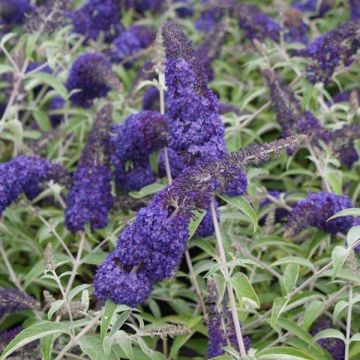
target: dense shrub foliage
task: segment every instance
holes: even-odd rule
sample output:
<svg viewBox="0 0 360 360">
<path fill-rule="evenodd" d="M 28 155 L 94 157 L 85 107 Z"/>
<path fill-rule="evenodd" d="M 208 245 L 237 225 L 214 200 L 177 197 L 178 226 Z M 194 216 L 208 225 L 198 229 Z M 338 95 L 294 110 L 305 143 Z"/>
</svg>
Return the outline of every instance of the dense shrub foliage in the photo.
<svg viewBox="0 0 360 360">
<path fill-rule="evenodd" d="M 360 120 L 360 0 L 243 1 L 231 0 L 0 0 L 0 359 L 183 360 L 188 359 L 297 360 L 360 360 Z"/>
</svg>

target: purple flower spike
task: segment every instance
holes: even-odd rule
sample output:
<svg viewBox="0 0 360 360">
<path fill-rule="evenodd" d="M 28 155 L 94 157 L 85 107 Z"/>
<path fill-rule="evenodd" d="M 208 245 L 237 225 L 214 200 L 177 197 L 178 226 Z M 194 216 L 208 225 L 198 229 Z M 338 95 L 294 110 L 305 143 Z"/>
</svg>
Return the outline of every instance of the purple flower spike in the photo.
<svg viewBox="0 0 360 360">
<path fill-rule="evenodd" d="M 308 12 L 315 13 L 317 17 L 321 17 L 327 12 L 331 9 L 331 4 L 332 0 L 298 0 L 294 2 L 293 1 L 292 7 L 293 7 L 303 12 Z"/>
<path fill-rule="evenodd" d="M 118 187 L 128 191 L 131 190 L 138 190 L 154 180 L 154 176 L 149 165 L 149 155 L 153 152 L 160 149 L 166 145 L 167 131 L 168 123 L 167 117 L 156 112 L 144 111 L 137 114 L 131 115 L 125 120 L 124 124 L 112 126 L 112 134 L 110 138 L 111 148 L 111 160 L 115 168 L 116 183 Z"/>
<path fill-rule="evenodd" d="M 113 50 L 110 55 L 113 62 L 120 63 L 131 57 L 132 59 L 125 62 L 126 67 L 131 67 L 134 59 L 134 55 L 143 49 L 147 48 L 154 42 L 156 35 L 156 31 L 153 27 L 147 26 L 138 25 L 134 25 L 122 33 L 114 40 L 112 44 Z"/>
<path fill-rule="evenodd" d="M 119 35 L 123 30 L 120 19 L 120 1 L 116 0 L 88 0 L 85 5 L 70 15 L 73 24 L 74 32 L 83 35 L 88 40 L 97 40 L 100 36 L 104 36 L 106 42 L 109 43 Z"/>
<path fill-rule="evenodd" d="M 299 201 L 289 214 L 287 226 L 287 232 L 289 236 L 296 235 L 301 231 L 310 227 L 315 227 L 330 234 L 345 233 L 352 227 L 354 220 L 352 216 L 338 218 L 328 221 L 328 219 L 336 213 L 342 210 L 353 207 L 352 203 L 348 196 L 343 196 L 325 192 L 310 193 L 304 200 Z"/>
<path fill-rule="evenodd" d="M 350 11 L 351 19 L 354 20 L 359 20 L 360 18 L 360 1 L 358 0 L 349 0 Z"/>
<path fill-rule="evenodd" d="M 115 87 L 119 86 L 113 73 L 111 64 L 107 58 L 103 54 L 97 53 L 87 53 L 82 55 L 75 61 L 70 70 L 69 76 L 66 84 L 68 91 L 77 90 L 71 97 L 72 104 L 87 108 L 88 108 L 92 105 L 94 98 L 105 97 L 112 86 Z"/>
<path fill-rule="evenodd" d="M 106 226 L 108 221 L 108 215 L 113 203 L 113 199 L 111 193 L 111 183 L 112 175 L 107 166 L 107 161 L 106 157 L 108 148 L 107 142 L 110 125 L 112 118 L 112 108 L 109 104 L 101 110 L 95 121 L 94 125 L 80 159 L 78 166 L 74 175 L 74 184 L 69 192 L 67 200 L 67 207 L 65 213 L 65 223 L 67 228 L 72 232 L 84 230 L 85 224 L 90 223 L 91 230 L 102 228 Z"/>
<path fill-rule="evenodd" d="M 327 83 L 329 82 L 337 67 L 341 64 L 348 66 L 353 62 L 354 56 L 360 47 L 360 33 L 359 35 L 360 20 L 354 20 L 343 24 L 337 28 L 322 35 L 309 45 L 306 51 L 306 56 L 310 59 L 310 63 L 307 68 L 307 77 L 312 83 L 321 82 Z"/>
<path fill-rule="evenodd" d="M 20 291 L 16 289 L 12 289 L 0 289 L 0 319 L 3 314 L 16 312 L 28 309 L 36 309 L 38 305 L 35 299 Z"/>
<path fill-rule="evenodd" d="M 4 26 L 5 31 L 11 30 L 11 28 L 22 23 L 25 20 L 26 14 L 32 13 L 33 9 L 30 4 L 29 0 L 1 0 L 0 5 L 0 26 Z"/>
<path fill-rule="evenodd" d="M 133 9 L 140 14 L 143 14 L 147 12 L 154 12 L 156 13 L 162 10 L 163 10 L 163 6 L 164 4 L 163 0 L 125 0 L 124 5 L 126 9 Z"/>
<path fill-rule="evenodd" d="M 218 100 L 214 93 L 207 86 L 207 78 L 202 64 L 196 56 L 190 42 L 177 24 L 171 21 L 165 24 L 162 31 L 163 41 L 165 49 L 166 61 L 165 66 L 166 84 L 168 89 L 167 96 L 167 105 L 169 120 L 168 146 L 183 156 L 185 163 L 192 164 L 201 161 L 211 160 L 222 157 L 226 151 L 224 140 L 224 128 L 220 118 Z"/>
<path fill-rule="evenodd" d="M 302 43 L 306 45 L 308 43 L 308 39 L 307 34 L 309 29 L 307 25 L 303 21 L 303 13 L 299 10 L 295 8 L 291 8 L 284 12 L 285 37 L 285 39 L 290 42 L 295 42 Z"/>
<path fill-rule="evenodd" d="M 323 348 L 328 351 L 331 356 L 332 356 L 333 360 L 343 360 L 345 355 L 345 346 L 344 342 L 340 339 L 334 338 L 325 338 L 317 341 L 318 344 Z M 329 319 L 324 318 L 317 321 L 312 327 L 310 331 L 311 335 L 314 336 L 319 332 L 324 330 L 333 328 L 332 323 L 333 322 Z"/>
<path fill-rule="evenodd" d="M 195 28 L 200 31 L 207 32 L 208 32 L 212 31 L 225 15 L 225 10 L 217 7 L 212 7 L 208 9 L 206 9 L 206 8 L 208 4 L 208 0 L 201 0 L 201 4 L 202 4 L 204 8 L 201 12 L 199 17 L 196 21 L 195 24 Z"/>
<path fill-rule="evenodd" d="M 58 165 L 53 164 L 46 159 L 34 156 L 29 157 L 21 155 L 8 162 L 0 164 L 0 214 L 20 195 L 24 193 L 31 199 L 37 196 L 41 190 L 40 187 L 45 182 L 53 179 L 58 180 L 62 173 L 62 168 Z"/>
</svg>

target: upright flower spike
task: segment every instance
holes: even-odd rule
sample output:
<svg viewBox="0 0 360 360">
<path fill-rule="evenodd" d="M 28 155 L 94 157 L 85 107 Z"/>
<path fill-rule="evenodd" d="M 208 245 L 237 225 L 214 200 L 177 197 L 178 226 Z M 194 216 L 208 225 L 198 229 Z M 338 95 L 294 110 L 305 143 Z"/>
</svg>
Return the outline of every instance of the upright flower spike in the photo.
<svg viewBox="0 0 360 360">
<path fill-rule="evenodd" d="M 66 86 L 69 92 L 73 90 L 77 90 L 72 95 L 70 99 L 73 104 L 76 105 L 87 108 L 91 106 L 95 98 L 104 97 L 106 96 L 111 87 L 119 90 L 121 87 L 115 75 L 112 71 L 112 67 L 110 62 L 103 54 L 97 53 L 87 53 L 82 55 L 75 61 L 70 70 Z"/>
<path fill-rule="evenodd" d="M 156 35 L 156 31 L 153 27 L 140 25 L 135 25 L 124 31 L 117 37 L 113 40 L 112 47 L 113 49 L 110 54 L 111 60 L 116 63 L 121 63 L 127 59 L 128 61 L 124 63 L 127 67 L 131 67 L 132 64 L 136 55 L 139 51 L 148 47 L 154 42 Z"/>
<path fill-rule="evenodd" d="M 350 16 L 351 20 L 359 20 L 360 18 L 360 1 L 358 0 L 349 0 L 350 12 Z"/>
<path fill-rule="evenodd" d="M 229 310 L 226 304 L 219 304 L 219 298 L 215 281 L 211 279 L 208 281 L 207 288 L 209 293 L 208 300 L 208 321 L 207 325 L 208 329 L 208 335 L 209 341 L 207 354 L 209 359 L 222 355 L 226 352 L 222 349 L 226 346 L 230 345 L 238 350 L 234 324 Z M 248 335 L 243 338 L 246 351 L 248 351 L 251 346 L 251 340 Z"/>
<path fill-rule="evenodd" d="M 30 4 L 30 0 L 2 0 L 0 3 L 0 27 L 4 27 L 5 31 L 8 31 L 15 26 L 19 25 L 25 21 L 26 15 L 31 13 L 33 11 L 33 7 Z"/>
<path fill-rule="evenodd" d="M 0 215 L 12 202 L 16 200 L 18 196 L 24 193 L 31 199 L 37 196 L 41 190 L 41 185 L 50 180 L 61 180 L 61 178 L 64 174 L 62 167 L 52 163 L 46 159 L 35 156 L 25 156 L 21 155 L 8 162 L 0 164 Z"/>
<path fill-rule="evenodd" d="M 125 120 L 124 124 L 118 125 L 114 125 L 111 130 L 112 134 L 110 138 L 111 150 L 111 160 L 115 170 L 115 178 L 117 186 L 125 191 L 138 190 L 144 186 L 153 182 L 155 178 L 149 163 L 149 155 L 153 152 L 160 149 L 166 145 L 168 121 L 167 117 L 157 112 L 147 111 L 143 111 L 137 114 L 131 115 Z"/>
<path fill-rule="evenodd" d="M 189 41 L 179 26 L 170 20 L 163 26 L 162 35 L 166 58 L 165 67 L 165 73 L 167 89 L 167 112 L 169 119 L 169 125 L 168 146 L 183 157 L 185 163 L 190 164 L 222 157 L 226 151 L 224 140 L 224 128 L 220 118 L 218 100 L 214 93 L 207 86 L 207 78 L 202 64 L 197 57 Z"/>
<path fill-rule="evenodd" d="M 331 79 L 337 67 L 342 64 L 346 66 L 351 65 L 354 60 L 355 55 L 360 48 L 360 20 L 355 20 L 351 21 L 348 21 L 337 28 L 322 35 L 313 41 L 308 47 L 305 52 L 305 56 L 309 58 L 310 62 L 306 70 L 307 77 L 312 83 L 321 82 L 328 83 Z"/>
<path fill-rule="evenodd" d="M 120 7 L 120 1 L 116 0 L 88 0 L 81 8 L 70 14 L 72 20 L 74 32 L 83 35 L 88 40 L 97 40 L 100 36 L 104 36 L 104 40 L 109 43 L 113 41 L 123 30 L 120 17 L 121 8 Z"/>
<path fill-rule="evenodd" d="M 107 157 L 108 147 L 107 143 L 110 126 L 112 119 L 112 107 L 109 104 L 101 109 L 95 121 L 92 129 L 88 137 L 87 143 L 83 151 L 74 176 L 74 184 L 69 192 L 67 200 L 67 207 L 65 211 L 65 225 L 71 232 L 82 231 L 88 222 L 92 230 L 103 228 L 107 225 L 108 219 L 108 215 L 113 203 L 113 199 L 111 193 L 111 184 L 112 174 L 108 167 L 108 161 Z"/>
<path fill-rule="evenodd" d="M 324 141 L 328 140 L 329 136 L 328 132 L 326 130 L 314 116 L 310 111 L 302 112 L 300 104 L 295 95 L 290 88 L 279 75 L 267 68 L 263 73 L 270 91 L 271 101 L 272 105 L 277 116 L 277 120 L 281 127 L 283 137 L 285 137 L 295 133 L 304 133 L 310 136 L 315 141 L 321 139 Z"/>
<path fill-rule="evenodd" d="M 268 144 L 243 149 L 237 153 L 223 156 L 223 159 L 186 168 L 170 185 L 155 195 L 150 204 L 139 211 L 136 220 L 124 229 L 120 236 L 115 249 L 99 267 L 96 275 L 94 284 L 96 296 L 103 300 L 110 298 L 117 303 L 123 303 L 134 306 L 144 302 L 149 294 L 154 283 L 172 275 L 178 266 L 186 247 L 189 236 L 188 226 L 195 210 L 209 208 L 215 191 L 220 193 L 226 191 L 228 182 L 232 183 L 239 177 L 238 173 L 250 164 L 258 165 L 262 162 L 267 161 L 271 153 L 277 154 L 285 150 L 293 149 L 304 141 L 305 136 L 299 136 L 273 142 Z M 135 282 L 136 286 L 130 286 L 131 282 Z M 114 287 L 114 283 L 120 285 Z"/>
<path fill-rule="evenodd" d="M 335 338 L 325 338 L 317 341 L 318 344 L 323 348 L 328 351 L 331 356 L 333 360 L 344 360 L 345 352 L 345 345 L 343 340 Z M 325 330 L 333 328 L 332 321 L 326 318 L 322 318 L 314 323 L 310 331 L 311 335 L 314 336 L 319 332 Z"/>
<path fill-rule="evenodd" d="M 321 17 L 327 12 L 331 9 L 332 0 L 320 0 L 322 1 L 316 0 L 295 0 L 292 5 L 292 7 L 297 9 L 303 12 L 309 12 L 314 13 L 316 17 Z"/>
<path fill-rule="evenodd" d="M 328 221 L 328 219 L 336 213 L 342 210 L 353 207 L 352 203 L 348 196 L 344 195 L 345 196 L 324 192 L 320 192 L 316 193 L 311 193 L 303 200 L 299 201 L 289 214 L 288 218 L 286 234 L 287 237 L 294 236 L 303 230 L 311 227 L 315 227 L 330 234 L 345 233 L 353 226 L 354 218 L 350 216 L 338 218 Z"/>
<path fill-rule="evenodd" d="M 0 289 L 0 318 L 5 314 L 24 310 L 29 309 L 36 309 L 38 305 L 35 299 L 20 291 L 16 289 L 8 289 L 2 288 L 4 289 Z"/>
</svg>

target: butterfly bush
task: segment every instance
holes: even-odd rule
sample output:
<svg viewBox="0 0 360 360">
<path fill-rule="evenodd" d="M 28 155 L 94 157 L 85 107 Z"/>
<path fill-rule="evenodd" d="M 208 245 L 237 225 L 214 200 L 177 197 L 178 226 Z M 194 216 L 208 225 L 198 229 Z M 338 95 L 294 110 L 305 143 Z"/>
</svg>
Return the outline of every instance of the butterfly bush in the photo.
<svg viewBox="0 0 360 360">
<path fill-rule="evenodd" d="M 123 31 L 123 27 L 121 23 L 120 16 L 121 10 L 120 1 L 116 0 L 89 0 L 80 8 L 69 15 L 72 21 L 73 31 L 84 36 L 86 40 L 97 40 L 99 37 L 104 36 L 104 41 L 110 43 Z"/>
<path fill-rule="evenodd" d="M 315 39 L 307 48 L 304 55 L 309 58 L 310 63 L 307 67 L 306 72 L 307 77 L 312 83 L 321 82 L 328 83 L 331 79 L 337 67 L 341 65 L 348 66 L 352 64 L 356 53 L 360 47 L 360 33 L 359 29 L 360 25 L 360 20 L 353 20 L 340 25 L 339 27 L 324 34 Z"/>
<path fill-rule="evenodd" d="M 331 8 L 332 1 L 330 0 L 324 0 L 320 1 L 316 0 L 297 0 L 293 2 L 292 7 L 298 9 L 303 12 L 309 12 L 313 13 L 317 16 L 321 17 L 325 15 Z"/>
<path fill-rule="evenodd" d="M 35 299 L 29 296 L 21 291 L 17 289 L 8 288 L 6 289 L 0 289 L 0 318 L 5 314 L 13 313 L 19 311 L 29 309 L 37 309 L 38 305 Z"/>
<path fill-rule="evenodd" d="M 5 30 L 10 30 L 14 27 L 24 22 L 26 14 L 30 14 L 33 10 L 29 0 L 2 0 L 0 4 L 0 26 L 4 26 Z"/>
<path fill-rule="evenodd" d="M 23 193 L 29 198 L 32 199 L 36 197 L 41 191 L 41 185 L 51 180 L 59 181 L 64 174 L 63 168 L 60 165 L 54 164 L 48 160 L 37 156 L 28 156 L 20 155 L 9 161 L 0 164 L 0 214 Z"/>
<path fill-rule="evenodd" d="M 119 87 L 113 72 L 111 63 L 103 54 L 97 53 L 85 53 L 78 58 L 73 64 L 70 70 L 66 85 L 68 91 L 77 90 L 71 96 L 70 100 L 75 105 L 87 108 L 91 107 L 95 98 L 104 97 L 106 96 L 111 87 Z"/>
<path fill-rule="evenodd" d="M 67 228 L 72 232 L 84 230 L 85 225 L 89 223 L 92 231 L 106 226 L 108 221 L 108 214 L 113 204 L 113 200 L 111 192 L 111 185 L 112 175 L 108 165 L 107 155 L 108 149 L 108 133 L 112 118 L 112 107 L 107 104 L 100 112 L 96 119 L 92 130 L 88 137 L 88 141 L 83 151 L 76 170 L 73 177 L 74 183 L 69 192 L 67 199 L 67 207 L 65 211 L 65 223 Z"/>
<path fill-rule="evenodd" d="M 295 235 L 305 229 L 311 227 L 315 227 L 328 233 L 334 235 L 338 233 L 345 233 L 354 225 L 354 219 L 352 216 L 348 216 L 329 220 L 333 215 L 342 210 L 353 207 L 350 198 L 346 195 L 340 195 L 324 192 L 319 192 L 315 193 L 311 193 L 303 200 L 299 201 L 289 214 L 287 225 L 287 231 L 290 236 Z"/>
</svg>

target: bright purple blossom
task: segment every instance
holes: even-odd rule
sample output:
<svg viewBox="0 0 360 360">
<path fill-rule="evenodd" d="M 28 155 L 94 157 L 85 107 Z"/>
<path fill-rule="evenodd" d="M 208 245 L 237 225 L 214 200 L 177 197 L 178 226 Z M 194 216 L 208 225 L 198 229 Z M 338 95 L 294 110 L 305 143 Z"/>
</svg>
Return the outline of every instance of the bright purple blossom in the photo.
<svg viewBox="0 0 360 360">
<path fill-rule="evenodd" d="M 354 20 L 343 24 L 337 28 L 322 35 L 313 41 L 308 47 L 305 52 L 305 56 L 311 59 L 306 71 L 307 77 L 312 83 L 321 82 L 325 83 L 329 82 L 337 67 L 341 64 L 348 66 L 354 61 L 354 56 L 360 48 L 360 31 L 359 33 L 360 20 Z"/>
<path fill-rule="evenodd" d="M 124 31 L 113 41 L 112 46 L 113 49 L 110 55 L 113 62 L 119 63 L 124 61 L 127 59 L 129 60 L 124 63 L 128 68 L 132 65 L 135 55 L 140 51 L 150 46 L 154 42 L 156 35 L 156 31 L 153 27 L 140 25 L 134 25 Z M 133 59 L 128 59 L 130 57 Z"/>
<path fill-rule="evenodd" d="M 345 346 L 344 342 L 340 339 L 334 338 L 325 338 L 317 341 L 318 344 L 323 348 L 328 351 L 331 356 L 333 360 L 344 360 L 345 352 Z M 315 322 L 310 331 L 311 335 L 314 336 L 320 331 L 329 329 L 333 328 L 331 319 L 324 318 Z"/>
<path fill-rule="evenodd" d="M 74 176 L 74 184 L 69 192 L 67 200 L 67 207 L 65 211 L 65 223 L 67 228 L 72 232 L 84 230 L 84 226 L 89 223 L 92 231 L 106 226 L 108 221 L 108 214 L 113 204 L 113 199 L 111 193 L 111 183 L 112 175 L 107 165 L 108 138 L 108 134 L 112 117 L 112 107 L 109 105 L 101 109 L 99 114 L 96 119 L 92 130 L 89 135 L 87 143 L 83 151 Z"/>
<path fill-rule="evenodd" d="M 287 232 L 292 235 L 296 235 L 303 230 L 311 227 L 315 227 L 330 234 L 345 233 L 352 227 L 354 220 L 352 216 L 338 218 L 328 221 L 328 219 L 336 213 L 342 210 L 353 207 L 352 203 L 348 196 L 324 192 L 320 192 L 316 193 L 311 193 L 303 200 L 299 201 L 289 214 L 287 225 Z"/>
<path fill-rule="evenodd" d="M 35 156 L 25 156 L 21 155 L 8 162 L 0 164 L 0 215 L 12 202 L 16 200 L 18 196 L 24 193 L 31 199 L 38 195 L 41 190 L 40 186 L 44 183 L 52 179 L 57 180 L 62 173 L 62 168 L 58 165 L 52 163 L 46 159 Z"/>
<path fill-rule="evenodd" d="M 110 62 L 103 54 L 97 53 L 87 53 L 82 55 L 75 61 L 70 70 L 66 86 L 67 86 L 68 91 L 80 90 L 71 95 L 72 104 L 87 108 L 91 106 L 95 98 L 103 97 L 107 95 L 108 91 L 110 90 L 110 86 L 114 84 L 114 75 L 112 71 L 112 67 Z"/>
<path fill-rule="evenodd" d="M 350 11 L 350 15 L 352 20 L 359 20 L 360 18 L 360 1 L 358 0 L 349 0 Z"/>
<path fill-rule="evenodd" d="M 111 130 L 112 134 L 110 138 L 111 148 L 111 160 L 115 170 L 116 183 L 118 187 L 128 191 L 131 190 L 138 190 L 142 187 L 154 181 L 154 176 L 151 176 L 152 172 L 149 163 L 149 155 L 153 152 L 160 149 L 166 145 L 167 131 L 167 117 L 157 112 L 148 111 L 144 111 L 137 114 L 131 115 L 125 120 L 124 124 L 118 125 L 114 125 Z"/>
<path fill-rule="evenodd" d="M 0 5 L 0 26 L 4 26 L 6 31 L 11 30 L 11 28 L 20 24 L 25 20 L 27 14 L 30 14 L 33 10 L 29 0 L 1 0 Z"/>
<path fill-rule="evenodd" d="M 166 58 L 165 69 L 167 92 L 167 113 L 169 117 L 168 145 L 184 158 L 185 163 L 190 164 L 200 161 L 212 160 L 223 156 L 226 151 L 224 140 L 224 127 L 219 116 L 218 100 L 214 93 L 207 86 L 207 78 L 202 64 L 196 56 L 190 42 L 177 24 L 170 21 L 165 24 L 162 32 Z"/>
<path fill-rule="evenodd" d="M 109 43 L 119 35 L 123 31 L 123 27 L 121 23 L 120 16 L 121 9 L 120 6 L 120 1 L 116 0 L 88 0 L 81 8 L 70 14 L 73 24 L 74 32 L 83 35 L 88 40 L 97 40 L 100 36 L 104 36 L 104 40 Z"/>
</svg>

